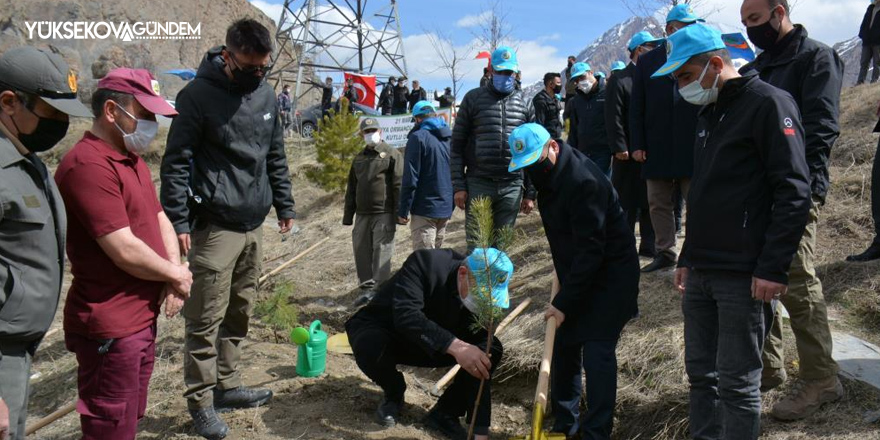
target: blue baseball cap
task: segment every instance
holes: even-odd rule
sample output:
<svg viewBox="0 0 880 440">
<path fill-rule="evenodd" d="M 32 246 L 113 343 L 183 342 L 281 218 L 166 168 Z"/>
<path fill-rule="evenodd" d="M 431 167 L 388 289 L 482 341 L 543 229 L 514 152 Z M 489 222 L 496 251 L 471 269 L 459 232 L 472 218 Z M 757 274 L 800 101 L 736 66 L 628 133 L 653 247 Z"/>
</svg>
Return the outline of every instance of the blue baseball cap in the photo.
<svg viewBox="0 0 880 440">
<path fill-rule="evenodd" d="M 663 38 L 656 38 L 650 33 L 646 31 L 641 31 L 634 35 L 628 42 L 627 47 L 629 51 L 633 51 L 640 46 L 650 43 L 658 44 L 663 41 Z"/>
<path fill-rule="evenodd" d="M 491 64 L 494 71 L 508 71 L 519 72 L 519 70 L 516 52 L 511 48 L 507 46 L 500 46 L 491 54 Z"/>
<path fill-rule="evenodd" d="M 616 62 L 612 63 L 611 70 L 613 72 L 618 70 L 622 70 L 626 68 L 626 64 L 624 62 L 620 61 L 614 61 Z"/>
<path fill-rule="evenodd" d="M 573 65 L 571 69 L 570 78 L 576 78 L 586 74 L 588 72 L 592 70 L 589 64 L 585 62 L 578 62 Z"/>
<path fill-rule="evenodd" d="M 686 63 L 692 57 L 700 54 L 726 48 L 719 31 L 710 26 L 700 23 L 686 27 L 676 32 L 667 39 L 667 62 L 651 76 L 656 77 L 672 74 Z"/>
<path fill-rule="evenodd" d="M 513 172 L 529 166 L 535 163 L 540 157 L 542 153 L 544 145 L 552 138 L 550 134 L 542 125 L 535 123 L 526 123 L 513 130 L 508 139 L 511 150 L 512 156 L 508 171 Z"/>
<path fill-rule="evenodd" d="M 509 308 L 509 296 L 508 285 L 513 275 L 514 269 L 513 263 L 505 253 L 495 248 L 476 248 L 467 259 L 467 265 L 477 282 L 478 286 L 482 286 L 491 287 L 491 295 L 495 306 L 505 309 Z"/>
<path fill-rule="evenodd" d="M 683 3 L 672 8 L 668 14 L 666 20 L 667 23 L 675 21 L 686 23 L 704 22 L 705 20 L 696 15 L 691 5 Z"/>
<path fill-rule="evenodd" d="M 424 100 L 418 102 L 413 106 L 413 110 L 412 112 L 413 116 L 420 116 L 432 113 L 436 113 L 436 109 L 431 102 Z"/>
</svg>

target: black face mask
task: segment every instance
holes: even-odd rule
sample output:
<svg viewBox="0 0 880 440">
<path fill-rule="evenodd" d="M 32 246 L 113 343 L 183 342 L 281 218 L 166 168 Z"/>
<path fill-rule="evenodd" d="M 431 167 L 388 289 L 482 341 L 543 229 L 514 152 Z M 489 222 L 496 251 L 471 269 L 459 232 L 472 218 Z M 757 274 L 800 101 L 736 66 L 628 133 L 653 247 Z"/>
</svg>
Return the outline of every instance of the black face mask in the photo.
<svg viewBox="0 0 880 440">
<path fill-rule="evenodd" d="M 12 120 L 13 124 L 18 132 L 18 139 L 22 144 L 26 148 L 31 152 L 36 153 L 44 152 L 55 146 L 59 141 L 65 137 L 69 126 L 69 122 L 40 117 L 35 114 L 39 119 L 37 126 L 33 133 L 29 134 L 22 133 L 15 122 L 14 117 Z"/>
<path fill-rule="evenodd" d="M 555 85 L 553 89 L 553 92 L 556 94 L 560 93 L 562 90 L 562 86 L 560 85 Z"/>
<path fill-rule="evenodd" d="M 233 76 L 232 83 L 235 89 L 236 90 L 245 94 L 251 93 L 257 89 L 264 78 L 237 68 L 231 71 Z"/>
<path fill-rule="evenodd" d="M 540 160 L 526 169 L 526 171 L 532 183 L 539 192 L 548 188 L 551 176 L 551 172 L 554 166 L 554 164 L 550 161 L 549 156 Z"/>
<path fill-rule="evenodd" d="M 758 48 L 766 51 L 774 47 L 779 38 L 780 31 L 778 29 L 774 29 L 771 22 L 775 15 L 775 11 L 772 11 L 769 20 L 763 24 L 747 28 L 747 33 L 750 41 Z"/>
</svg>

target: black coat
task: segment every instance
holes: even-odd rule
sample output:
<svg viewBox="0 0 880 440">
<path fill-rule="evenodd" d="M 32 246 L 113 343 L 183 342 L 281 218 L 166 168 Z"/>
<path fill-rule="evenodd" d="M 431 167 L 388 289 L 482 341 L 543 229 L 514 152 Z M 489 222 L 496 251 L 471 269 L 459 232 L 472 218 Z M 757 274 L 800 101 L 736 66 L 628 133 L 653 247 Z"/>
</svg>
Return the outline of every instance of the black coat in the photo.
<svg viewBox="0 0 880 440">
<path fill-rule="evenodd" d="M 409 94 L 407 98 L 409 105 L 409 110 L 412 111 L 416 103 L 420 101 L 427 100 L 427 94 L 425 89 L 420 87 L 421 88 L 417 90 L 413 89 Z"/>
<path fill-rule="evenodd" d="M 799 25 L 795 25 L 795 29 L 781 41 L 780 50 L 766 51 L 757 57 L 755 61 L 743 67 L 741 73 L 756 70 L 764 81 L 791 94 L 799 108 L 804 127 L 807 163 L 810 169 L 811 191 L 814 197 L 824 201 L 830 185 L 828 165 L 831 150 L 840 133 L 839 117 L 844 65 L 836 51 L 824 44 L 809 38 L 806 29 Z"/>
<path fill-rule="evenodd" d="M 443 95 L 438 96 L 436 90 L 434 93 L 434 99 L 438 101 L 440 108 L 449 108 L 453 106 L 455 102 L 454 96 L 450 93 L 446 93 Z"/>
<path fill-rule="evenodd" d="M 570 109 L 569 117 L 570 121 L 568 141 L 569 145 L 586 154 L 611 156 L 612 154 L 609 144 L 605 122 L 605 110 L 606 88 L 604 79 L 598 79 L 598 84 L 588 94 L 576 89 L 575 96 L 569 101 Z"/>
<path fill-rule="evenodd" d="M 625 324 L 637 314 L 640 269 L 634 238 L 610 182 L 590 159 L 562 142 L 557 163 L 551 170 L 552 175 L 546 187 L 538 192 L 538 205 L 561 288 L 552 304 L 566 316 L 557 336 L 567 342 L 578 342 L 588 339 L 616 339 Z"/>
<path fill-rule="evenodd" d="M 874 17 L 874 13 L 876 6 L 872 4 L 868 6 L 866 13 L 861 24 L 858 36 L 862 40 L 862 44 L 868 46 L 880 45 L 880 17 Z"/>
<path fill-rule="evenodd" d="M 453 135 L 451 145 L 451 168 L 454 191 L 467 191 L 466 176 L 511 181 L 522 179 L 522 172 L 509 173 L 508 168 L 512 156 L 508 143 L 508 137 L 515 128 L 523 124 L 534 121 L 534 111 L 530 102 L 526 100 L 522 92 L 516 91 L 506 95 L 499 92 L 491 85 L 474 89 L 467 93 L 461 103 L 453 128 Z M 526 197 L 534 199 L 534 192 L 527 185 Z"/>
<path fill-rule="evenodd" d="M 382 114 L 387 114 L 391 112 L 393 105 L 393 89 L 394 87 L 387 83 L 382 89 L 378 101 L 377 109 L 381 110 Z"/>
<path fill-rule="evenodd" d="M 630 63 L 627 67 L 612 74 L 608 81 L 605 105 L 605 122 L 609 144 L 613 153 L 631 152 L 629 138 L 629 109 L 632 90 L 632 76 L 636 66 Z M 614 159 L 612 173 L 612 181 L 620 199 L 620 203 L 624 210 L 641 209 L 648 209 L 646 181 L 642 178 L 642 164 L 631 159 L 624 161 Z"/>
<path fill-rule="evenodd" d="M 352 333 L 357 329 L 373 326 L 391 330 L 410 342 L 414 350 L 419 350 L 434 356 L 443 355 L 455 338 L 469 339 L 474 333 L 470 327 L 474 320 L 473 316 L 463 305 L 458 291 L 457 271 L 466 258 L 448 249 L 414 251 L 392 277 L 381 285 L 374 298 L 347 321 L 345 325 L 347 332 Z"/>
<path fill-rule="evenodd" d="M 393 96 L 392 105 L 394 109 L 402 109 L 406 110 L 408 104 L 409 88 L 405 86 L 398 85 L 393 88 Z"/>
<path fill-rule="evenodd" d="M 535 95 L 532 101 L 535 113 L 535 121 L 546 129 L 554 139 L 558 139 L 562 137 L 563 126 L 560 119 L 561 104 L 555 96 L 550 94 L 546 90 L 542 90 Z"/>
<path fill-rule="evenodd" d="M 703 270 L 720 270 L 745 273 L 766 280 L 787 284 L 790 266 L 804 231 L 811 206 L 807 164 L 805 159 L 803 143 L 804 130 L 799 120 L 797 105 L 789 94 L 762 81 L 752 72 L 744 77 L 727 81 L 720 92 L 717 104 L 707 106 L 701 111 L 695 150 L 695 173 L 690 185 L 688 200 L 686 236 L 679 265 Z"/>
<path fill-rule="evenodd" d="M 633 73 L 633 84 L 629 117 L 630 121 L 630 147 L 632 151 L 642 150 L 647 152 L 647 159 L 643 166 L 643 178 L 648 179 L 665 179 L 690 178 L 693 173 L 693 148 L 697 115 L 700 108 L 685 101 L 679 93 L 676 82 L 668 76 L 657 78 L 650 78 L 666 61 L 666 42 L 640 57 Z"/>
</svg>

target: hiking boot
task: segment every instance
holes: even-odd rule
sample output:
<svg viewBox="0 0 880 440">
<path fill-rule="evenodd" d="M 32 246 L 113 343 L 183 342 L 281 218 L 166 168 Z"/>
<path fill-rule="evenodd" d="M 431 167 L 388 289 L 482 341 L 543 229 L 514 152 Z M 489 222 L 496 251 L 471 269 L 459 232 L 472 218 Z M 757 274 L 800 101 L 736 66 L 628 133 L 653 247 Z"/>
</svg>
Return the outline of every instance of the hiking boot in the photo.
<svg viewBox="0 0 880 440">
<path fill-rule="evenodd" d="M 787 379 L 787 374 L 784 368 L 777 369 L 765 367 L 762 373 L 761 385 L 760 389 L 761 393 L 766 393 L 782 385 Z"/>
<path fill-rule="evenodd" d="M 441 433 L 447 438 L 454 440 L 467 440 L 467 430 L 462 426 L 458 417 L 452 416 L 444 413 L 435 407 L 428 413 L 423 422 L 426 427 L 430 429 Z"/>
<path fill-rule="evenodd" d="M 672 258 L 665 254 L 660 254 L 649 264 L 641 269 L 641 272 L 646 273 L 654 272 L 656 271 L 673 267 L 676 265 L 676 260 Z"/>
<path fill-rule="evenodd" d="M 377 416 L 379 424 L 389 428 L 395 426 L 399 418 L 400 412 L 403 402 L 402 400 L 398 400 L 383 398 L 377 410 Z"/>
<path fill-rule="evenodd" d="M 799 420 L 808 417 L 817 411 L 822 404 L 839 400 L 843 395 L 842 385 L 837 376 L 835 375 L 823 379 L 811 380 L 798 379 L 786 397 L 774 405 L 770 413 L 774 418 L 785 421 Z"/>
<path fill-rule="evenodd" d="M 228 390 L 224 390 L 214 389 L 214 407 L 217 412 L 227 412 L 236 409 L 251 408 L 258 407 L 266 403 L 271 399 L 273 395 L 272 391 L 265 389 L 252 389 L 241 386 L 240 387 Z"/>
<path fill-rule="evenodd" d="M 229 428 L 225 422 L 218 416 L 213 407 L 194 410 L 188 410 L 193 420 L 193 425 L 197 434 L 209 440 L 217 440 L 225 438 L 228 434 Z"/>
<path fill-rule="evenodd" d="M 851 262 L 867 262 L 875 260 L 880 259 L 880 245 L 876 244 L 872 244 L 869 248 L 860 254 L 856 255 L 851 255 L 846 258 L 846 261 Z"/>
</svg>

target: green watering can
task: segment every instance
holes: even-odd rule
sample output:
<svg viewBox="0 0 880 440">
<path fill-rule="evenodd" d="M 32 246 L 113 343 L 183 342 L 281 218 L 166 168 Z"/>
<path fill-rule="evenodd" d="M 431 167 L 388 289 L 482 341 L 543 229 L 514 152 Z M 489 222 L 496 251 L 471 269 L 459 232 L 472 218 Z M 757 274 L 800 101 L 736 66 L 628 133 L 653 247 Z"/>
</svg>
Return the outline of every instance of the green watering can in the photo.
<svg viewBox="0 0 880 440">
<path fill-rule="evenodd" d="M 321 322 L 315 319 L 307 329 L 301 326 L 292 330 L 290 335 L 292 342 L 298 345 L 298 350 L 296 371 L 299 376 L 304 377 L 316 377 L 324 373 L 326 366 L 326 359 L 328 335 L 321 328 Z"/>
</svg>

